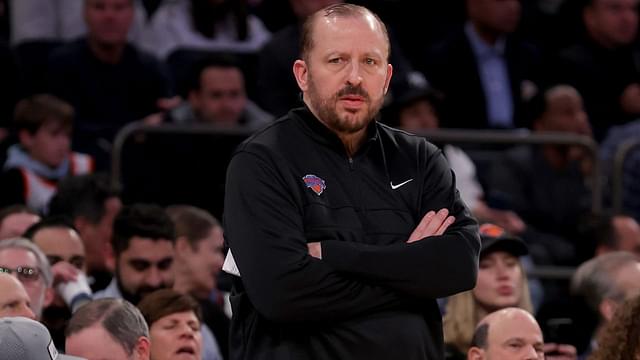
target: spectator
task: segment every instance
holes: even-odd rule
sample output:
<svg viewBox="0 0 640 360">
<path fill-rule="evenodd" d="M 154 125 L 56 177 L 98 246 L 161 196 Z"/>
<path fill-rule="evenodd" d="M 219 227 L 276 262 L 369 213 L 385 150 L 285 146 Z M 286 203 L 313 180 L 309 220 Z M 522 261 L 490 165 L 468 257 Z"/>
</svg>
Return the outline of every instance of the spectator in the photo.
<svg viewBox="0 0 640 360">
<path fill-rule="evenodd" d="M 167 109 L 174 101 L 166 99 L 171 93 L 167 74 L 158 61 L 127 42 L 127 35 L 132 24 L 134 13 L 133 0 L 85 0 L 84 15 L 88 30 L 85 36 L 55 50 L 49 58 L 48 77 L 50 92 L 71 103 L 76 112 L 73 147 L 96 157 L 97 168 L 104 169 L 109 159 L 111 142 L 119 129 L 126 124 Z"/>
<path fill-rule="evenodd" d="M 51 266 L 56 269 L 54 285 L 56 292 L 51 304 L 44 308 L 41 321 L 48 329 L 55 343 L 64 347 L 64 331 L 73 311 L 90 299 L 91 293 L 85 274 L 86 270 L 85 253 L 83 243 L 75 229 L 64 218 L 52 217 L 43 220 L 33 225 L 25 232 L 24 237 L 32 240 L 42 251 L 47 257 Z"/>
<path fill-rule="evenodd" d="M 83 18 L 83 10 L 87 2 L 83 0 L 11 0 L 11 42 L 14 46 L 24 42 L 41 41 L 71 41 L 86 34 L 87 28 Z M 161 0 L 130 0 L 134 6 L 135 14 L 134 24 L 129 33 L 129 39 L 134 40 L 138 39 L 147 20 L 153 13 Z"/>
<path fill-rule="evenodd" d="M 136 204 L 123 207 L 114 219 L 113 228 L 112 246 L 115 254 L 115 276 L 107 288 L 94 294 L 96 299 L 111 297 L 121 298 L 136 304 L 147 294 L 159 289 L 169 287 L 173 284 L 173 272 L 172 268 L 174 254 L 175 228 L 172 222 L 163 209 L 154 205 Z"/>
<path fill-rule="evenodd" d="M 509 149 L 494 161 L 488 177 L 489 189 L 488 193 L 490 197 L 501 199 L 505 208 L 512 210 L 524 220 L 526 226 L 521 235 L 529 246 L 535 264 L 574 265 L 577 261 L 577 248 L 580 244 L 577 229 L 581 220 L 590 210 L 591 194 L 585 180 L 591 173 L 591 160 L 580 146 L 553 145 L 531 146 L 525 145 Z M 575 89 L 566 85 L 558 85 L 547 90 L 532 99 L 529 105 L 528 113 L 533 120 L 534 132 L 557 132 L 579 135 L 590 136 L 591 132 L 583 106 L 582 99 Z"/>
<path fill-rule="evenodd" d="M 190 206 L 181 205 L 167 207 L 167 212 L 176 226 L 176 238 L 174 269 L 175 275 L 174 290 L 184 294 L 190 294 L 199 302 L 202 313 L 202 320 L 213 332 L 220 347 L 221 353 L 224 358 L 228 358 L 229 327 L 231 322 L 222 309 L 227 299 L 221 293 L 217 286 L 217 281 L 224 259 L 223 247 L 224 243 L 222 228 L 217 220 L 204 210 Z"/>
<path fill-rule="evenodd" d="M 68 354 L 89 359 L 101 359 L 107 356 L 114 359 L 149 360 L 151 345 L 149 339 L 149 330 L 144 318 L 138 309 L 127 301 L 120 299 L 104 299 L 93 301 L 81 307 L 72 317 L 66 331 L 66 349 Z"/>
<path fill-rule="evenodd" d="M 170 121 L 180 124 L 209 124 L 224 127 L 242 127 L 254 130 L 271 122 L 273 117 L 261 109 L 257 105 L 247 98 L 244 75 L 240 67 L 231 57 L 210 57 L 194 64 L 188 90 L 188 101 L 173 109 L 169 114 Z"/>
<path fill-rule="evenodd" d="M 593 333 L 593 339 L 601 336 L 607 323 L 613 318 L 617 310 L 624 301 L 633 297 L 640 293 L 640 262 L 633 254 L 625 252 L 611 252 L 592 259 L 580 265 L 572 277 L 571 289 L 576 294 L 582 296 L 593 312 L 598 315 L 599 322 Z M 583 355 L 585 356 L 598 347 L 597 342 L 593 341 Z"/>
<path fill-rule="evenodd" d="M 151 343 L 151 360 L 170 360 L 175 358 L 197 360 L 201 360 L 202 344 L 202 336 L 200 332 L 201 320 L 201 314 L 197 301 L 190 296 L 171 289 L 161 289 L 147 296 L 138 306 L 149 327 Z"/>
<path fill-rule="evenodd" d="M 637 51 L 634 47 L 638 26 L 637 0 L 586 0 L 582 12 L 582 20 L 586 29 L 585 38 L 561 52 L 550 74 L 552 83 L 570 83 L 584 96 L 586 109 L 597 140 L 601 141 L 611 126 L 624 123 L 640 115 L 640 74 L 636 63 Z"/>
<path fill-rule="evenodd" d="M 197 49 L 206 51 L 252 53 L 257 52 L 269 38 L 270 34 L 260 19 L 248 13 L 247 0 L 189 0 L 185 1 L 166 2 L 162 4 L 146 29 L 142 37 L 141 46 L 161 59 L 166 59 L 173 52 L 178 49 Z"/>
<path fill-rule="evenodd" d="M 588 358 L 591 360 L 616 360 L 637 359 L 640 355 L 640 296 L 636 296 L 625 301 L 619 308 L 611 320 L 602 331 L 598 340 L 598 349 Z"/>
<path fill-rule="evenodd" d="M 519 308 L 505 308 L 488 315 L 480 321 L 474 333 L 472 344 L 468 352 L 467 359 L 472 360 L 482 360 L 497 359 L 506 360 L 529 359 L 545 359 L 543 337 L 541 329 L 534 317 L 528 312 Z"/>
<path fill-rule="evenodd" d="M 424 74 L 435 88 L 443 92 L 445 97 L 442 127 L 471 128 L 514 128 L 528 126 L 522 117 L 522 103 L 536 93 L 537 89 L 533 82 L 536 78 L 535 72 L 539 62 L 537 51 L 513 35 L 521 19 L 521 5 L 519 0 L 500 1 L 496 0 L 466 0 L 467 21 L 463 28 L 453 32 L 449 37 L 429 50 L 424 63 Z"/>
<path fill-rule="evenodd" d="M 72 106 L 57 98 L 49 95 L 34 95 L 19 102 L 16 107 L 15 116 L 15 126 L 21 143 L 9 147 L 8 155 L 0 181 L 0 203 L 7 205 L 15 203 L 25 204 L 34 211 L 45 213 L 47 204 L 55 192 L 57 183 L 65 177 L 89 173 L 93 171 L 94 164 L 90 156 L 83 154 L 71 152 L 71 136 L 74 113 Z"/>
<path fill-rule="evenodd" d="M 112 276 L 113 266 L 113 255 L 111 249 L 111 242 L 113 222 L 116 215 L 120 210 L 122 205 L 118 192 L 109 186 L 109 179 L 104 175 L 86 175 L 68 178 L 59 183 L 57 192 L 53 197 L 49 206 L 49 216 L 64 216 L 69 218 L 84 243 L 86 267 L 93 290 L 100 290 L 107 286 Z"/>
<path fill-rule="evenodd" d="M 622 183 L 622 190 L 621 199 L 614 200 L 621 200 L 622 210 L 632 216 L 638 221 L 640 221 L 640 186 L 637 181 L 640 176 L 640 147 L 633 147 L 627 154 L 624 160 L 621 177 Z M 640 137 L 640 120 L 635 120 L 623 125 L 612 126 L 608 132 L 600 147 L 600 158 L 601 162 L 604 166 L 604 174 L 612 179 L 614 169 L 613 166 L 616 154 L 626 142 L 636 142 Z"/>
<path fill-rule="evenodd" d="M 13 238 L 0 242 L 0 267 L 2 271 L 11 274 L 19 280 L 23 285 L 30 299 L 30 306 L 37 319 L 41 319 L 43 309 L 51 303 L 54 293 L 52 288 L 53 280 L 53 273 L 46 257 L 37 246 L 27 239 L 21 238 Z"/>
<path fill-rule="evenodd" d="M 612 252 L 621 251 L 626 251 L 634 254 L 640 261 L 640 226 L 634 218 L 624 215 L 614 215 L 612 216 L 602 216 L 594 227 L 590 229 L 595 239 L 595 256 L 597 256 Z"/>
<path fill-rule="evenodd" d="M 164 210 L 158 206 L 145 204 L 136 204 L 123 207 L 114 220 L 113 229 L 112 247 L 115 254 L 115 276 L 107 288 L 94 294 L 94 299 L 111 298 L 121 298 L 136 304 L 147 295 L 162 288 L 170 288 L 173 284 L 174 280 L 173 259 L 174 261 L 175 226 Z M 203 327 L 204 347 L 204 360 L 220 359 L 219 347 L 210 329 Z"/>
<path fill-rule="evenodd" d="M 526 275 L 518 257 L 528 253 L 526 244 L 520 239 L 507 234 L 502 228 L 492 224 L 483 224 L 480 228 L 480 232 L 482 243 L 479 266 L 478 278 L 475 289 L 454 295 L 448 299 L 443 320 L 444 336 L 451 358 L 455 359 L 455 353 L 465 354 L 470 346 L 475 327 L 483 317 L 492 312 L 503 308 L 516 306 L 529 312 L 533 312 Z"/>
<path fill-rule="evenodd" d="M 21 236 L 25 232 L 28 227 L 37 222 L 40 221 L 40 216 L 35 212 L 24 205 L 18 205 L 13 205 L 0 209 L 0 240 Z"/>
<path fill-rule="evenodd" d="M 0 288 L 3 290 L 0 293 L 0 318 L 20 316 L 29 318 L 35 320 L 36 317 L 30 307 L 30 298 L 21 282 L 10 274 L 0 271 Z"/>
</svg>

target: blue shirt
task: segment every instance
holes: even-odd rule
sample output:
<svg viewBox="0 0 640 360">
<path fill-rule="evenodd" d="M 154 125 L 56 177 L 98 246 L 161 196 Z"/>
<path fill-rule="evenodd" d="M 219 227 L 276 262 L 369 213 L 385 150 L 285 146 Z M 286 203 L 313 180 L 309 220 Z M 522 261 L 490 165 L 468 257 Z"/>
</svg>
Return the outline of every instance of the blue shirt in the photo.
<svg viewBox="0 0 640 360">
<path fill-rule="evenodd" d="M 465 26 L 465 33 L 469 41 L 477 63 L 479 76 L 485 96 L 485 102 L 489 126 L 493 128 L 513 128 L 515 125 L 513 121 L 513 102 L 509 76 L 506 61 L 504 57 L 505 45 L 506 41 L 505 37 L 499 37 L 493 46 L 486 43 L 479 35 L 472 24 L 469 21 Z"/>
</svg>

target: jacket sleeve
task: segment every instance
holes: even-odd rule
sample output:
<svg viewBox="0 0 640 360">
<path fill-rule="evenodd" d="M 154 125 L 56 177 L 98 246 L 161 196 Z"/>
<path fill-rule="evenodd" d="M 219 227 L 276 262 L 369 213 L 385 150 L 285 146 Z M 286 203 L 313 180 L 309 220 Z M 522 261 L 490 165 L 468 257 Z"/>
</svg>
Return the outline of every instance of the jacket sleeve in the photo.
<svg viewBox="0 0 640 360">
<path fill-rule="evenodd" d="M 297 322 L 322 322 L 347 319 L 359 315 L 404 305 L 410 300 L 385 287 L 367 284 L 352 277 L 336 272 L 329 264 L 308 255 L 307 241 L 304 236 L 304 227 L 302 219 L 302 210 L 294 198 L 292 186 L 275 167 L 276 162 L 248 152 L 239 152 L 233 157 L 227 173 L 224 221 L 225 235 L 241 275 L 242 283 L 250 300 L 260 314 L 272 321 L 284 323 Z"/>
<path fill-rule="evenodd" d="M 329 240 L 322 242 L 322 259 L 338 271 L 363 277 L 376 284 L 393 289 L 418 298 L 433 298 L 444 297 L 474 288 L 476 279 L 480 246 L 477 224 L 462 201 L 456 188 L 454 175 L 440 151 L 433 151 L 426 162 L 419 213 L 419 220 L 430 210 L 436 211 L 446 207 L 456 220 L 442 236 L 431 236 L 412 243 L 398 243 L 390 245 L 377 245 Z"/>
</svg>

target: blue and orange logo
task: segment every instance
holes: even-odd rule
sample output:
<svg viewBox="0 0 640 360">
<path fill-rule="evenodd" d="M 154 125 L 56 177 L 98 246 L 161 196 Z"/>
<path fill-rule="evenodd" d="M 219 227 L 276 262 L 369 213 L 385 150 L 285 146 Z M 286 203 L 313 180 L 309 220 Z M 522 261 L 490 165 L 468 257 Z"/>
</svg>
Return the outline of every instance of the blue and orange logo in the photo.
<svg viewBox="0 0 640 360">
<path fill-rule="evenodd" d="M 319 177 L 315 175 L 305 175 L 302 179 L 304 182 L 307 188 L 309 188 L 317 194 L 318 196 L 322 194 L 326 188 L 326 185 L 324 180 Z"/>
</svg>

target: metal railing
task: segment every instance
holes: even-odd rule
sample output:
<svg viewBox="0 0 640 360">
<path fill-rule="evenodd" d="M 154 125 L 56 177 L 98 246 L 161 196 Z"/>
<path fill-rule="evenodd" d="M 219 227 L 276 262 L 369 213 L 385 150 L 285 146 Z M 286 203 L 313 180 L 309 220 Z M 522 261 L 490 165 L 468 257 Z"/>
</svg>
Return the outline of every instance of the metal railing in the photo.
<svg viewBox="0 0 640 360">
<path fill-rule="evenodd" d="M 581 146 L 587 149 L 593 161 L 593 166 L 591 180 L 591 187 L 592 195 L 591 210 L 595 213 L 600 213 L 602 210 L 602 194 L 603 194 L 601 174 L 601 166 L 598 154 L 599 147 L 597 143 L 591 138 L 587 136 L 562 133 L 547 132 L 534 133 L 524 130 L 485 130 L 439 129 L 434 130 L 419 132 L 418 135 L 423 136 L 432 142 L 452 144 L 481 144 L 492 145 L 496 144 L 507 145 L 521 145 L 525 144 L 532 145 L 574 145 Z"/>
<path fill-rule="evenodd" d="M 598 157 L 598 145 L 594 140 L 586 136 L 560 133 L 533 133 L 526 131 L 441 129 L 416 133 L 432 142 L 452 144 L 467 144 L 490 145 L 500 144 L 509 145 L 520 145 L 524 144 L 537 145 L 553 144 L 558 145 L 577 145 L 586 148 L 593 159 L 592 194 L 592 209 L 595 213 L 602 211 L 602 186 L 600 176 L 600 163 Z M 216 127 L 209 125 L 186 126 L 169 124 L 155 125 L 145 125 L 141 123 L 133 123 L 126 126 L 118 133 L 114 142 L 112 156 L 111 182 L 113 186 L 120 186 L 122 177 L 122 153 L 125 143 L 129 137 L 139 133 L 186 134 L 192 134 L 199 135 L 203 134 L 240 135 L 250 136 L 251 132 L 243 129 L 233 129 Z M 570 267 L 542 266 L 533 267 L 528 273 L 529 276 L 550 279 L 569 279 L 575 269 Z"/>
</svg>

